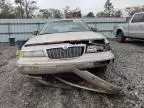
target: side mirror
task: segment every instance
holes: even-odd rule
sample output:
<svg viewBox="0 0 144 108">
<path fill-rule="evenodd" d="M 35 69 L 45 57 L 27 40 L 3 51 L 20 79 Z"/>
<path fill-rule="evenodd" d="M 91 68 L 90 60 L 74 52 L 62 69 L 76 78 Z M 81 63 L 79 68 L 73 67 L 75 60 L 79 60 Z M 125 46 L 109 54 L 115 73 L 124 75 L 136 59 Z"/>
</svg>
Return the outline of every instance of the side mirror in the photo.
<svg viewBox="0 0 144 108">
<path fill-rule="evenodd" d="M 38 34 L 38 31 L 35 31 L 31 34 L 36 35 Z"/>
<path fill-rule="evenodd" d="M 95 27 L 90 27 L 93 32 L 97 32 L 97 28 Z"/>
</svg>

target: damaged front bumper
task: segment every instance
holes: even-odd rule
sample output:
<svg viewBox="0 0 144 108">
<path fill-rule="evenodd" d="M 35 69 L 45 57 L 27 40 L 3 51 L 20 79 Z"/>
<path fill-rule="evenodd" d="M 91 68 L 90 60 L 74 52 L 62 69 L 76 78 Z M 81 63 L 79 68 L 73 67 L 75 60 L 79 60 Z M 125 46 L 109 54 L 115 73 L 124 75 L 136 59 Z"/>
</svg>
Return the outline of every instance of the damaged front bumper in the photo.
<svg viewBox="0 0 144 108">
<path fill-rule="evenodd" d="M 53 60 L 46 58 L 48 57 L 31 58 L 20 57 L 20 58 L 17 63 L 17 66 L 19 70 L 22 74 L 53 74 L 63 72 L 69 72 L 70 69 L 71 71 L 73 67 L 80 69 L 85 69 L 89 68 L 102 67 L 107 66 L 109 63 L 114 61 L 114 56 L 112 52 L 111 51 L 107 51 L 107 52 L 96 53 L 88 54 L 84 54 L 83 56 L 70 59 L 61 59 Z"/>
<path fill-rule="evenodd" d="M 46 85 L 50 85 L 55 87 L 59 87 L 58 85 L 50 84 L 50 82 L 49 82 L 44 79 L 42 74 L 52 74 L 53 77 L 62 82 L 75 87 L 91 91 L 103 93 L 108 94 L 116 94 L 121 92 L 122 90 L 122 89 L 111 84 L 98 77 L 91 73 L 90 72 L 81 70 L 82 69 L 89 68 L 100 67 L 108 65 L 109 63 L 114 61 L 114 56 L 112 52 L 110 51 L 106 52 L 98 53 L 96 54 L 84 55 L 80 57 L 71 59 L 51 60 L 50 60 L 47 58 L 20 58 L 17 64 L 19 71 L 20 72 L 26 76 L 30 78 L 34 79 Z M 55 73 L 61 73 L 67 72 L 71 72 L 80 77 L 83 79 L 85 79 L 78 83 L 70 82 L 68 80 L 64 79 Z M 59 74 L 61 75 L 63 74 Z M 39 75 L 36 75 L 37 74 Z"/>
<path fill-rule="evenodd" d="M 76 75 L 83 79 L 85 79 L 78 83 L 77 81 L 77 83 L 73 81 L 71 82 L 70 80 L 66 80 L 66 79 L 56 74 L 51 75 L 54 76 L 52 77 L 66 84 L 82 89 L 90 91 L 102 93 L 107 94 L 116 94 L 122 92 L 122 88 L 116 86 L 111 84 L 112 83 L 107 82 L 91 73 L 87 71 L 82 71 L 76 68 L 73 68 L 71 71 Z M 68 88 L 62 87 L 61 86 L 51 83 L 41 76 L 37 76 L 25 75 L 27 77 L 34 79 L 39 82 L 45 85 L 54 87 L 58 88 L 62 88 L 66 89 Z M 75 78 L 74 76 L 73 78 Z"/>
</svg>

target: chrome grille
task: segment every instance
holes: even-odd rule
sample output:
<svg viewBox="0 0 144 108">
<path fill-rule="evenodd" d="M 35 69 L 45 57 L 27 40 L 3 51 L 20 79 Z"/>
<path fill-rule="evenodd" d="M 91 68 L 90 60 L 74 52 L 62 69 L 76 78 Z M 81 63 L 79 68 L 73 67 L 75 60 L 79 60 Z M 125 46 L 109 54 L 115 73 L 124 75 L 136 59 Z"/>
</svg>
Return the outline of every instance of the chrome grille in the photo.
<svg viewBox="0 0 144 108">
<path fill-rule="evenodd" d="M 50 59 L 55 59 L 68 58 L 77 57 L 82 56 L 82 55 L 84 52 L 84 46 L 71 46 L 73 47 L 69 47 L 65 49 L 63 48 L 58 48 L 46 49 L 48 56 Z"/>
</svg>

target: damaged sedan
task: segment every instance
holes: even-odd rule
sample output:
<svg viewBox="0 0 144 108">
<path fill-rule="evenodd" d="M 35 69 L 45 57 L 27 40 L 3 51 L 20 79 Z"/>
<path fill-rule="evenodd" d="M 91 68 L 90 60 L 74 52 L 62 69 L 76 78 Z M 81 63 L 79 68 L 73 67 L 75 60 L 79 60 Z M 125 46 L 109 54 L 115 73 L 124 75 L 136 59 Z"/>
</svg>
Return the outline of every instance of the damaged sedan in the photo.
<svg viewBox="0 0 144 108">
<path fill-rule="evenodd" d="M 17 66 L 19 70 L 22 74 L 34 76 L 35 75 L 44 75 L 48 74 L 65 73 L 73 72 L 79 76 L 85 79 L 89 82 L 92 82 L 94 85 L 96 81 L 98 84 L 95 84 L 99 87 L 103 86 L 104 90 L 109 89 L 106 91 L 112 91 L 115 89 L 115 91 L 119 91 L 119 89 L 113 87 L 112 85 L 100 79 L 99 79 L 90 73 L 81 71 L 81 70 L 85 70 L 94 68 L 101 67 L 104 69 L 106 68 L 108 64 L 114 61 L 114 55 L 111 50 L 108 40 L 103 36 L 100 34 L 95 32 L 97 28 L 91 27 L 90 27 L 82 21 L 80 20 L 55 20 L 50 22 L 46 23 L 40 32 L 35 32 L 37 35 L 25 43 L 20 52 L 20 57 L 17 63 Z M 89 81 L 90 80 L 86 77 L 92 78 L 93 81 Z"/>
</svg>

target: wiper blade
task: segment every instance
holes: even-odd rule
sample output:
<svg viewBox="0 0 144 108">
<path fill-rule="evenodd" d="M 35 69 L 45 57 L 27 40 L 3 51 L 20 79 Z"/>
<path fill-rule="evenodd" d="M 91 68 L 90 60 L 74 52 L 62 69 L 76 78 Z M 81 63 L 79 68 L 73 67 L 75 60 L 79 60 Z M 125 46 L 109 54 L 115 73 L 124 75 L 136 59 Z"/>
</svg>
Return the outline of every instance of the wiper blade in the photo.
<svg viewBox="0 0 144 108">
<path fill-rule="evenodd" d="M 43 33 L 41 34 L 38 35 L 50 34 L 54 34 L 52 33 Z"/>
</svg>

